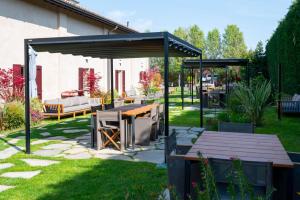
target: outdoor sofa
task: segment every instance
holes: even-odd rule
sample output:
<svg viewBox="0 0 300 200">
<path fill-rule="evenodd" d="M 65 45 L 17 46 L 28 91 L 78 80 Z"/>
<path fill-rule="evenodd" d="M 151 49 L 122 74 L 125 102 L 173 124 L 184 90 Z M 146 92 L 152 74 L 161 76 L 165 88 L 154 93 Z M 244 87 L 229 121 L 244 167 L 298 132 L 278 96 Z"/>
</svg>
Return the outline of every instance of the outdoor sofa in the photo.
<svg viewBox="0 0 300 200">
<path fill-rule="evenodd" d="M 73 117 L 75 117 L 77 113 L 81 113 L 85 115 L 86 113 L 91 111 L 91 107 L 93 106 L 97 106 L 101 105 L 101 102 L 99 98 L 90 98 L 83 96 L 80 96 L 76 97 L 72 97 L 61 99 L 60 98 L 49 100 L 45 100 L 43 107 L 44 116 L 47 117 L 57 117 L 59 121 L 62 116 L 73 115 Z"/>
<path fill-rule="evenodd" d="M 282 113 L 293 114 L 299 114 L 300 112 L 300 96 L 299 94 L 295 94 L 291 99 L 280 101 L 281 106 L 280 104 L 281 111 Z"/>
</svg>

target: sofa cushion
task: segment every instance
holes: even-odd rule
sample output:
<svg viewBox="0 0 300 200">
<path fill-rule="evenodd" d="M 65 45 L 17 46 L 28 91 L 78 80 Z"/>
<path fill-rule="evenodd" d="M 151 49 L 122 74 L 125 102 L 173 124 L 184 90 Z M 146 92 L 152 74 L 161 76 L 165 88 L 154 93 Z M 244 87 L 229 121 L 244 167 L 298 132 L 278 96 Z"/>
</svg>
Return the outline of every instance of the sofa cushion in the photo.
<svg viewBox="0 0 300 200">
<path fill-rule="evenodd" d="M 89 98 L 85 96 L 82 96 L 78 97 L 80 104 L 81 105 L 90 103 L 89 102 Z"/>
<path fill-rule="evenodd" d="M 299 94 L 295 94 L 292 99 L 292 101 L 300 101 L 300 95 Z"/>
<path fill-rule="evenodd" d="M 75 106 L 80 105 L 80 101 L 79 97 L 71 97 L 67 99 L 71 99 L 72 101 L 72 106 Z"/>
<path fill-rule="evenodd" d="M 65 107 L 63 108 L 67 108 L 73 106 L 73 102 L 71 98 L 68 98 L 64 99 L 60 99 L 59 102 L 61 104 Z"/>
<path fill-rule="evenodd" d="M 47 104 L 59 104 L 59 99 L 57 98 L 58 99 L 45 100 L 44 103 Z"/>
<path fill-rule="evenodd" d="M 64 109 L 64 113 L 73 112 L 84 110 L 90 109 L 90 105 L 88 104 L 83 104 L 85 105 L 80 105 L 76 106 L 68 107 Z"/>
</svg>

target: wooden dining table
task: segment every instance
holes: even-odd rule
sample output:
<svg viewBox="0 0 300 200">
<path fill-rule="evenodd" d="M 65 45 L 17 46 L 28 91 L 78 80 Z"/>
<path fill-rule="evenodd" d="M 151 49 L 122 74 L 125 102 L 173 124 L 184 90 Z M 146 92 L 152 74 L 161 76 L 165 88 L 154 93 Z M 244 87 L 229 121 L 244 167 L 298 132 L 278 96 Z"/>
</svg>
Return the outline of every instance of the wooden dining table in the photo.
<svg viewBox="0 0 300 200">
<path fill-rule="evenodd" d="M 145 114 L 151 111 L 151 109 L 156 107 L 160 105 L 156 103 L 155 103 L 147 105 L 143 104 L 131 104 L 107 110 L 106 111 L 110 112 L 117 111 L 121 111 L 122 117 L 124 119 L 127 121 L 130 127 L 131 143 L 132 148 L 134 149 L 135 147 L 135 119 L 137 116 Z M 92 147 L 94 148 L 96 129 L 96 125 L 95 121 L 96 117 L 96 112 L 92 113 L 93 121 L 94 122 L 92 126 Z M 121 135 L 121 142 L 120 140 L 121 145 L 121 149 L 122 151 L 126 149 L 127 142 L 125 137 Z M 99 146 L 95 148 L 99 149 Z"/>
<path fill-rule="evenodd" d="M 203 158 L 233 159 L 233 158 L 247 161 L 266 162 L 273 162 L 273 174 L 277 191 L 275 192 L 278 198 L 275 199 L 286 199 L 286 195 L 288 195 L 289 188 L 288 184 L 291 168 L 293 168 L 293 163 L 286 152 L 277 135 L 265 134 L 234 133 L 232 132 L 223 132 L 205 131 L 192 146 L 188 153 L 184 157 L 189 162 L 199 161 L 199 152 Z"/>
</svg>

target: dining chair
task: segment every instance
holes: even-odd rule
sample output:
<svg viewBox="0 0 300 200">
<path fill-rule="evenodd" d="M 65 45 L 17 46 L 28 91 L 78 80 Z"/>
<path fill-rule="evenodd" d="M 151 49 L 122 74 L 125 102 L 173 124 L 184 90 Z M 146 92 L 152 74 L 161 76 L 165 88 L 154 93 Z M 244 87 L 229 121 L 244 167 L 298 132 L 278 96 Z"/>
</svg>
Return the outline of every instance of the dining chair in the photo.
<svg viewBox="0 0 300 200">
<path fill-rule="evenodd" d="M 247 133 L 254 133 L 254 125 L 251 123 L 240 123 L 224 122 L 219 122 L 218 127 L 218 131 L 221 132 L 230 132 Z"/>
<path fill-rule="evenodd" d="M 151 135 L 150 139 L 153 141 L 157 139 L 158 135 L 157 132 L 158 134 L 159 126 L 159 109 L 158 111 L 159 107 L 157 106 L 155 106 L 155 107 L 151 109 L 150 113 L 150 117 L 152 121 L 151 126 L 152 124 Z"/>
<path fill-rule="evenodd" d="M 160 104 L 159 107 L 159 129 L 158 133 L 159 135 L 163 135 L 164 131 L 164 104 Z"/>
<path fill-rule="evenodd" d="M 108 145 L 112 145 L 118 149 L 119 150 L 121 150 L 121 146 L 119 145 L 121 132 L 123 133 L 124 128 L 122 125 L 122 121 L 121 112 L 119 112 L 97 111 L 97 121 L 96 119 L 97 127 L 97 141 L 98 145 L 96 146 L 104 148 L 108 146 Z M 103 144 L 98 144 L 101 143 Z"/>
<path fill-rule="evenodd" d="M 248 183 L 253 190 L 253 194 L 257 196 L 258 195 L 265 197 L 267 196 L 269 192 L 273 189 L 272 184 L 272 162 L 267 162 L 245 161 L 241 161 L 241 169 Z M 219 194 L 221 199 L 230 199 L 230 195 L 228 191 L 229 179 L 231 179 L 237 190 L 237 186 L 241 177 L 238 176 L 238 169 L 235 168 L 233 164 L 234 161 L 225 159 L 209 158 L 209 164 L 213 172 L 214 177 Z M 241 194 L 240 191 L 236 191 L 238 198 Z M 248 188 L 243 188 L 246 189 Z"/>
<path fill-rule="evenodd" d="M 166 137 L 165 140 L 165 155 L 167 164 L 168 176 L 168 182 L 171 187 L 172 192 L 171 193 L 170 198 L 171 200 L 176 199 L 184 199 L 186 194 L 185 192 L 186 184 L 185 186 L 186 172 L 186 166 L 187 168 L 186 161 L 184 157 L 184 156 L 188 151 L 191 147 L 192 146 L 177 145 L 176 135 L 176 131 L 174 130 L 173 130 L 170 136 Z M 177 195 L 171 195 L 175 193 Z"/>
</svg>

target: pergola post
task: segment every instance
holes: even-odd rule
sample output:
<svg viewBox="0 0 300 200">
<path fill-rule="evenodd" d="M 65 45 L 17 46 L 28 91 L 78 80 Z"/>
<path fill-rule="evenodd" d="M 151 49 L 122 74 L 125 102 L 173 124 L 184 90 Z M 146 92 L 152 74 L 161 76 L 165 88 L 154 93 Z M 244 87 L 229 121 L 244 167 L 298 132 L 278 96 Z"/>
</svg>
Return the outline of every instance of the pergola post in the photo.
<svg viewBox="0 0 300 200">
<path fill-rule="evenodd" d="M 278 120 L 281 120 L 281 94 L 282 90 L 281 92 L 282 88 L 282 66 L 280 63 L 278 66 L 278 106 L 277 104 L 278 108 L 277 110 L 278 114 L 277 112 L 278 116 Z"/>
<path fill-rule="evenodd" d="M 25 125 L 26 143 L 26 153 L 29 154 L 31 153 L 30 144 L 30 104 L 29 85 L 29 49 L 28 40 L 25 40 L 24 43 L 24 64 L 25 74 L 24 72 L 25 78 Z"/>
<path fill-rule="evenodd" d="M 200 77 L 200 92 L 199 90 L 200 98 L 200 125 L 201 129 L 203 126 L 203 84 L 202 77 L 203 73 L 202 66 L 202 52 L 200 55 L 200 61 L 199 65 L 200 73 L 199 79 Z"/>
<path fill-rule="evenodd" d="M 182 110 L 184 110 L 184 67 L 185 66 L 181 65 L 181 73 L 180 78 L 181 76 L 181 83 L 180 81 L 181 87 L 181 98 L 182 102 L 181 100 L 182 104 Z"/>
<path fill-rule="evenodd" d="M 194 103 L 194 91 L 193 90 L 194 86 L 193 88 L 194 84 L 194 71 L 192 68 L 191 73 L 192 71 L 191 76 L 191 86 L 192 100 L 192 106 Z"/>
<path fill-rule="evenodd" d="M 169 42 L 168 33 L 164 33 L 164 103 L 165 103 L 164 107 L 165 114 L 164 112 L 165 117 L 164 115 L 165 122 L 164 123 L 165 136 L 169 136 Z"/>
<path fill-rule="evenodd" d="M 110 79 L 111 83 L 110 82 L 111 87 L 110 85 L 111 91 L 111 104 L 113 108 L 114 106 L 114 83 L 113 78 L 114 80 L 113 71 L 114 73 L 113 63 L 113 59 L 110 59 L 110 66 L 111 64 L 110 68 L 110 72 L 111 80 Z"/>
</svg>

